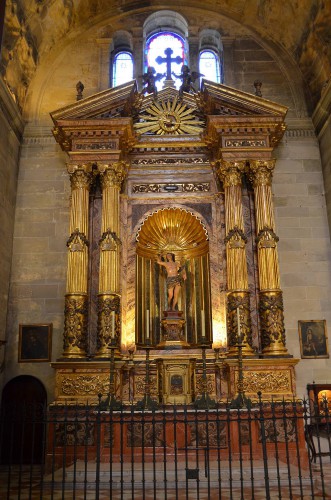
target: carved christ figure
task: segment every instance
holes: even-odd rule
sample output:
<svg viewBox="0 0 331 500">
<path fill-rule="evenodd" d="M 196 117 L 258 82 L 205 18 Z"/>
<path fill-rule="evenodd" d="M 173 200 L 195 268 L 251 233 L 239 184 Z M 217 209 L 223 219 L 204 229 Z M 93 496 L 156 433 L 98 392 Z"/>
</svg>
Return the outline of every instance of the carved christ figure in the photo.
<svg viewBox="0 0 331 500">
<path fill-rule="evenodd" d="M 179 262 L 175 260 L 175 255 L 172 253 L 167 253 L 165 261 L 161 260 L 162 256 L 159 256 L 156 260 L 157 263 L 162 266 L 166 269 L 167 276 L 166 280 L 168 296 L 168 310 L 174 310 L 178 309 L 178 301 L 179 295 L 183 281 L 187 279 L 185 268 L 182 267 Z"/>
</svg>

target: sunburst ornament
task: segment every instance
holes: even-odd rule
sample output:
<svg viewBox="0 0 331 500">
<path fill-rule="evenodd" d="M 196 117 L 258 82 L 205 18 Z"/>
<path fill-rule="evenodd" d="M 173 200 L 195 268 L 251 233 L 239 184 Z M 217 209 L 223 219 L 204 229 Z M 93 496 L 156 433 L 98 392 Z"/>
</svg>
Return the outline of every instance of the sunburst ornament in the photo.
<svg viewBox="0 0 331 500">
<path fill-rule="evenodd" d="M 139 115 L 140 122 L 139 122 L 134 125 L 136 130 L 141 134 L 148 133 L 146 134 L 167 135 L 198 134 L 202 132 L 203 128 L 203 122 L 195 117 L 194 112 L 191 108 L 189 108 L 175 97 L 173 101 L 158 102 L 154 101 L 146 110 L 144 114 Z"/>
</svg>

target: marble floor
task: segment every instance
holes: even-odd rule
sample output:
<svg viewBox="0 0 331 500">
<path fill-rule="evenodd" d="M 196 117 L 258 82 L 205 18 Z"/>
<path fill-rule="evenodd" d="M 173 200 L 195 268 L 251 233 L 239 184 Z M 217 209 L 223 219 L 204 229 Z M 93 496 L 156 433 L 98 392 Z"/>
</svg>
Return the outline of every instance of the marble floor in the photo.
<svg viewBox="0 0 331 500">
<path fill-rule="evenodd" d="M 246 478 L 242 490 L 240 486 L 240 481 L 236 481 L 235 469 L 231 488 L 228 480 L 223 480 L 220 489 L 218 482 L 214 482 L 212 470 L 210 471 L 209 490 L 207 481 L 190 480 L 187 484 L 179 479 L 177 491 L 174 483 L 169 481 L 165 486 L 162 475 L 154 477 L 154 481 L 150 482 L 146 479 L 145 488 L 141 483 L 139 488 L 132 490 L 129 485 L 130 481 L 129 470 L 124 473 L 127 487 L 121 491 L 121 484 L 117 483 L 111 492 L 103 470 L 101 470 L 99 489 L 93 481 L 85 476 L 85 482 L 82 482 L 78 475 L 73 481 L 70 477 L 70 472 L 63 475 L 63 471 L 59 470 L 52 476 L 44 476 L 41 483 L 40 478 L 40 470 L 27 468 L 19 471 L 19 468 L 12 468 L 10 472 L 4 466 L 0 467 L 0 500 L 142 500 L 252 500 L 279 499 L 290 500 L 331 499 L 331 465 L 330 460 L 323 460 L 323 481 L 321 477 L 321 470 L 319 465 L 312 465 L 312 480 L 308 471 L 302 473 L 301 484 L 291 472 L 291 488 L 289 488 L 288 480 L 281 481 L 280 487 L 270 473 L 269 492 L 267 493 L 263 478 L 259 481 L 258 474 L 254 476 L 254 493 L 250 480 Z"/>
</svg>

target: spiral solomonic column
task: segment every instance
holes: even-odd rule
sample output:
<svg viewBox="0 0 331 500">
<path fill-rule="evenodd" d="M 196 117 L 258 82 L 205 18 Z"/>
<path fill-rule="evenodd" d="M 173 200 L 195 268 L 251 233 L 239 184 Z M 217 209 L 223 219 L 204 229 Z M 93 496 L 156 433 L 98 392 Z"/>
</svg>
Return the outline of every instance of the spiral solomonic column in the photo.
<svg viewBox="0 0 331 500">
<path fill-rule="evenodd" d="M 120 248 L 121 242 L 119 237 L 120 221 L 119 211 L 120 209 L 120 191 L 123 181 L 127 174 L 127 163 L 121 161 L 111 164 L 98 164 L 98 169 L 100 173 L 103 200 L 102 209 L 102 223 L 100 245 L 99 292 L 98 297 L 98 325 L 97 350 L 96 357 L 101 358 L 108 358 L 112 355 L 110 346 L 116 344 L 119 348 L 121 339 L 121 328 L 120 313 L 121 307 L 120 284 Z"/>
<path fill-rule="evenodd" d="M 230 161 L 220 160 L 218 163 L 219 167 L 217 173 L 223 183 L 225 194 L 226 242 L 227 270 L 227 316 L 228 336 L 229 356 L 238 355 L 238 349 L 236 346 L 240 340 L 244 345 L 242 351 L 243 356 L 248 356 L 253 354 L 250 310 L 250 304 L 246 252 L 246 245 L 247 239 L 244 233 L 244 228 L 242 208 L 242 174 L 246 167 L 245 161 Z M 238 335 L 239 330 L 241 335 L 239 340 Z M 239 316 L 236 314 L 239 307 Z"/>
<path fill-rule="evenodd" d="M 71 188 L 70 229 L 70 236 L 67 242 L 68 250 L 67 281 L 66 287 L 65 304 L 64 347 L 63 357 L 68 358 L 81 358 L 86 357 L 87 351 L 87 327 L 88 301 L 87 297 L 88 277 L 88 228 L 89 192 L 92 180 L 92 167 L 90 164 L 80 165 L 74 165 L 68 164 L 68 171 L 70 176 Z"/>
<path fill-rule="evenodd" d="M 282 292 L 280 288 L 280 279 L 277 243 L 279 239 L 274 232 L 275 227 L 271 188 L 273 171 L 275 166 L 275 160 L 258 160 L 250 161 L 250 177 L 254 188 L 257 241 L 258 262 L 259 280 L 259 309 L 262 351 L 265 356 L 288 356 L 288 352 L 285 346 L 285 334 Z"/>
</svg>

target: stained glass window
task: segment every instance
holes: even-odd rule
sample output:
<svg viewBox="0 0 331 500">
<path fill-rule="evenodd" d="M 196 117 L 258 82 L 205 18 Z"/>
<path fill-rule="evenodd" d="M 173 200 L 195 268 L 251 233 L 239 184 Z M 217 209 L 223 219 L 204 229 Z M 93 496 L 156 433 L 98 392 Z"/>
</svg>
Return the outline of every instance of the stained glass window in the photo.
<svg viewBox="0 0 331 500">
<path fill-rule="evenodd" d="M 205 76 L 203 78 L 217 83 L 221 83 L 220 63 L 218 55 L 214 51 L 210 50 L 204 50 L 200 52 L 199 61 L 199 72 Z"/>
<path fill-rule="evenodd" d="M 154 67 L 156 73 L 163 76 L 157 80 L 156 85 L 158 90 L 162 90 L 167 68 L 165 61 L 160 64 L 155 61 L 160 56 L 165 59 L 165 51 L 168 47 L 174 52 L 170 55 L 172 59 L 179 57 L 181 61 L 180 63 L 174 62 L 171 63 L 171 72 L 176 75 L 181 75 L 181 69 L 183 64 L 187 64 L 185 54 L 184 39 L 176 33 L 168 32 L 162 32 L 151 36 L 147 41 L 145 53 L 145 71 L 147 71 L 147 67 Z M 176 87 L 178 90 L 182 82 L 182 80 L 177 76 L 177 77 L 172 74 L 172 78 L 175 82 Z"/>
<path fill-rule="evenodd" d="M 129 81 L 133 79 L 133 58 L 131 53 L 126 51 L 121 51 L 114 56 L 112 68 L 112 83 L 113 87 L 120 85 Z"/>
</svg>

